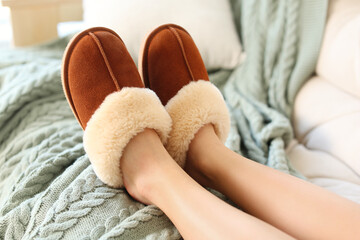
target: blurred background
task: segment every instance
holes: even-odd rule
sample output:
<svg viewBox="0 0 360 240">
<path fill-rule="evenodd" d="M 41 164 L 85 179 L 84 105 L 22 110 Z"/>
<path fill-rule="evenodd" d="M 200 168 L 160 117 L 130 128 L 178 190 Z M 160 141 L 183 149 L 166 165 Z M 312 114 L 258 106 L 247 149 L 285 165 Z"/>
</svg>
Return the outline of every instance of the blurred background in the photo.
<svg viewBox="0 0 360 240">
<path fill-rule="evenodd" d="M 16 0 L 0 0 L 0 47 L 6 47 L 11 46 L 20 47 L 34 45 L 52 40 L 80 30 L 83 26 L 82 15 L 82 0 L 50 1 L 42 0 L 38 1 Z"/>
<path fill-rule="evenodd" d="M 0 5 L 0 33 L 1 31 L 0 38 L 0 45 L 4 46 L 5 45 L 9 45 L 11 41 L 12 37 L 12 34 L 10 20 L 10 12 L 9 8 L 5 7 L 4 7 Z"/>
</svg>

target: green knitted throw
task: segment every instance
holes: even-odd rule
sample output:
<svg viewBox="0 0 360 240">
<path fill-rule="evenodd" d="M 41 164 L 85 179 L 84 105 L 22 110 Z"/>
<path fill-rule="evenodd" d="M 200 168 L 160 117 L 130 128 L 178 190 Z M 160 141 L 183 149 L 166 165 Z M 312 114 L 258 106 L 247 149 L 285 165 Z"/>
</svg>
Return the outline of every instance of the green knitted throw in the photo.
<svg viewBox="0 0 360 240">
<path fill-rule="evenodd" d="M 108 188 L 96 176 L 83 149 L 82 140 L 83 132 L 73 115 L 66 101 L 62 90 L 60 76 L 61 58 L 69 38 L 63 38 L 52 43 L 34 48 L 16 50 L 0 49 L 0 239 L 181 239 L 180 235 L 164 213 L 154 206 L 145 206 L 135 201 L 124 190 Z M 289 118 L 294 97 L 300 86 L 313 70 L 320 44 L 326 11 L 326 1 L 297 0 L 261 1 L 246 0 L 242 3 L 237 1 L 233 5 L 236 21 L 239 27 L 247 57 L 243 65 L 234 71 L 220 71 L 211 75 L 211 79 L 222 88 L 232 114 L 232 130 L 226 144 L 235 151 L 241 152 L 255 160 L 285 171 L 289 170 L 284 151 L 285 146 L 292 136 Z"/>
<path fill-rule="evenodd" d="M 294 175 L 301 176 L 292 169 L 285 154 L 285 148 L 293 137 L 293 132 L 290 121 L 292 109 L 296 94 L 302 85 L 314 71 L 321 43 L 326 18 L 327 0 L 314 1 L 310 0 L 248 0 L 240 1 L 232 0 L 235 19 L 246 54 L 246 59 L 241 66 L 234 70 L 226 82 L 218 86 L 222 89 L 232 115 L 232 133 L 240 133 L 236 135 L 231 135 L 233 139 L 229 139 L 228 146 L 232 149 L 258 162 Z"/>
</svg>

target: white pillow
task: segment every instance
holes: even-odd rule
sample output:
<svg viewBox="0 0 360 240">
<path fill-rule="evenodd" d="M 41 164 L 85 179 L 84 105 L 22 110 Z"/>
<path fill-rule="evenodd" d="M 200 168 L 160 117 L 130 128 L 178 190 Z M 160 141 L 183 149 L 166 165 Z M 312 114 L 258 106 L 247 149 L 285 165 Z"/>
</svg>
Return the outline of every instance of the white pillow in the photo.
<svg viewBox="0 0 360 240">
<path fill-rule="evenodd" d="M 341 89 L 356 96 L 360 96 L 360 24 L 360 1 L 356 0 L 345 0 L 341 1 L 330 1 L 329 16 L 325 30 L 323 42 L 317 66 L 316 72 L 325 79 Z"/>
<path fill-rule="evenodd" d="M 110 28 L 116 31 L 124 41 L 131 55 L 136 63 L 138 58 L 139 50 L 144 37 L 153 29 L 158 26 L 167 23 L 172 23 L 177 24 L 183 27 L 190 33 L 198 47 L 206 66 L 208 70 L 222 68 L 231 69 L 240 64 L 241 58 L 241 47 L 240 43 L 233 20 L 230 4 L 228 0 L 124 0 L 84 0 L 84 19 L 86 27 L 101 26 Z"/>
</svg>

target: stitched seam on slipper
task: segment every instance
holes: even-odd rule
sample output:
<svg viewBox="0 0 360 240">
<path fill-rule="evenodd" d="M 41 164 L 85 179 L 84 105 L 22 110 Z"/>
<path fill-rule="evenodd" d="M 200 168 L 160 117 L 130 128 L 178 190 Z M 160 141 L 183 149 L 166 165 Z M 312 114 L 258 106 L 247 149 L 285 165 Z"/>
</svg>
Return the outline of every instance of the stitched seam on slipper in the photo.
<svg viewBox="0 0 360 240">
<path fill-rule="evenodd" d="M 186 56 L 185 50 L 183 44 L 183 42 L 178 32 L 173 27 L 169 27 L 169 30 L 173 33 L 177 40 L 180 46 L 185 62 L 186 65 L 190 75 L 191 75 L 192 81 L 195 81 L 195 79 L 191 70 L 188 60 Z"/>
<path fill-rule="evenodd" d="M 99 39 L 98 39 L 94 33 L 90 32 L 89 33 L 89 34 L 93 39 L 97 45 L 100 52 L 103 58 L 108 70 L 111 77 L 114 83 L 117 90 L 121 90 L 121 89 L 115 76 L 113 72 L 109 62 L 107 58 L 104 50 Z"/>
</svg>

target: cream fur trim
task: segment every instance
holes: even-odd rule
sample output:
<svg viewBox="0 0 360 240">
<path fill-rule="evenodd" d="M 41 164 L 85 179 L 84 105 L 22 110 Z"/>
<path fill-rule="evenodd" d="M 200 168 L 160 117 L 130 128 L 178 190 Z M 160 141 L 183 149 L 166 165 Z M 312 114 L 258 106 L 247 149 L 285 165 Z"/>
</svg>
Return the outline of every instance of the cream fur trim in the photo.
<svg viewBox="0 0 360 240">
<path fill-rule="evenodd" d="M 169 136 L 168 142 L 165 146 L 169 153 L 181 167 L 185 167 L 186 155 L 190 143 L 199 129 L 206 124 L 211 123 L 213 124 L 215 131 L 221 141 L 225 143 L 230 127 L 230 119 L 227 107 L 219 90 L 212 84 L 208 81 L 200 80 L 192 82 L 185 86 L 167 103 L 166 108 L 173 121 L 173 126 Z"/>
<path fill-rule="evenodd" d="M 131 139 L 146 128 L 155 129 L 164 145 L 167 141 L 168 135 L 171 129 L 171 119 L 167 112 L 154 92 L 148 89 L 142 88 L 129 88 L 127 87 L 118 92 L 115 92 L 107 96 L 104 101 L 92 116 L 88 123 L 83 136 L 85 152 L 86 151 L 93 166 L 94 171 L 101 180 L 110 186 L 118 188 L 123 186 L 122 174 L 120 170 L 120 160 L 124 149 Z"/>
</svg>

